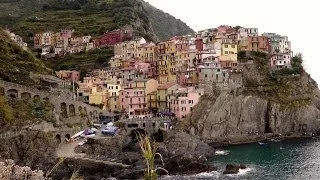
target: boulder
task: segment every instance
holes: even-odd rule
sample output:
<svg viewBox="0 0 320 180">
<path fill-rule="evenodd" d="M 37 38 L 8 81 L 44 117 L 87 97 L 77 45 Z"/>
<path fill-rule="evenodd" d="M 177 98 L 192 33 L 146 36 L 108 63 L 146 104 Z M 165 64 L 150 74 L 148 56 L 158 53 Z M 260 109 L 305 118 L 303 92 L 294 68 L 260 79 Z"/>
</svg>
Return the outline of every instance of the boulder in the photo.
<svg viewBox="0 0 320 180">
<path fill-rule="evenodd" d="M 239 173 L 240 166 L 238 165 L 231 164 L 227 164 L 225 169 L 223 173 L 224 174 L 235 174 Z"/>
<path fill-rule="evenodd" d="M 240 164 L 240 169 L 246 169 L 247 168 L 246 165 L 242 164 Z"/>
</svg>

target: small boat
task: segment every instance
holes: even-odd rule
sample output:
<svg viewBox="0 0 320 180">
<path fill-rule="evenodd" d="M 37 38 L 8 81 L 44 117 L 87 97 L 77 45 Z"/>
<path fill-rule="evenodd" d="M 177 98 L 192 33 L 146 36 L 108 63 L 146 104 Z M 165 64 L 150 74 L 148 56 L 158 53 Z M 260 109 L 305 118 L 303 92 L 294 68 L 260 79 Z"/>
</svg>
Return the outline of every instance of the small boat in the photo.
<svg viewBox="0 0 320 180">
<path fill-rule="evenodd" d="M 83 145 L 88 141 L 86 140 L 83 141 L 78 143 L 78 145 L 82 146 Z"/>
<path fill-rule="evenodd" d="M 270 139 L 271 142 L 280 142 L 280 140 L 278 139 Z"/>
<path fill-rule="evenodd" d="M 69 139 L 75 139 L 76 138 L 85 132 L 86 131 L 81 131 L 77 133 L 70 137 L 72 138 Z"/>
<path fill-rule="evenodd" d="M 261 146 L 267 145 L 267 143 L 259 142 L 257 143 Z"/>
</svg>

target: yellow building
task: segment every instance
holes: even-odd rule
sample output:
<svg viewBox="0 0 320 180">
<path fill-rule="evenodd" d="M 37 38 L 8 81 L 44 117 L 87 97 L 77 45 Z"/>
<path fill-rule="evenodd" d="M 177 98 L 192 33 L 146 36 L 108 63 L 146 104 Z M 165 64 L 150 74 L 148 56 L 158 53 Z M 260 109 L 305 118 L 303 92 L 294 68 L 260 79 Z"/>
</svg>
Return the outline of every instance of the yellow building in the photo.
<svg viewBox="0 0 320 180">
<path fill-rule="evenodd" d="M 140 89 L 144 89 L 146 95 L 147 94 L 148 94 L 157 90 L 158 85 L 158 81 L 154 79 L 137 79 L 133 80 L 133 81 L 129 83 L 129 88 Z"/>
<path fill-rule="evenodd" d="M 152 92 L 151 91 L 148 95 L 147 93 L 147 107 L 150 109 L 157 109 L 158 105 L 157 107 L 157 90 Z"/>
<path fill-rule="evenodd" d="M 108 96 L 106 97 L 105 104 L 105 110 L 106 108 L 109 112 L 116 111 L 120 111 L 121 107 L 120 109 L 119 91 L 121 90 L 121 86 L 120 85 L 112 84 L 108 84 L 107 88 L 108 90 Z"/>
<path fill-rule="evenodd" d="M 223 61 L 228 61 L 237 62 L 237 59 L 238 47 L 236 43 L 222 43 L 221 46 L 221 55 L 220 60 Z"/>
<path fill-rule="evenodd" d="M 157 46 L 153 43 L 151 42 L 152 43 L 142 44 L 137 47 L 137 57 L 141 59 L 144 62 L 154 62 L 156 59 L 157 58 L 156 55 Z"/>
<path fill-rule="evenodd" d="M 157 91 L 157 107 L 159 111 L 169 111 L 170 109 L 170 96 L 175 93 L 178 88 L 178 85 L 174 82 L 170 82 L 168 83 L 162 84 L 158 86 Z"/>
<path fill-rule="evenodd" d="M 122 58 L 114 57 L 112 57 L 109 62 L 110 68 L 118 68 L 122 66 Z"/>
<path fill-rule="evenodd" d="M 176 82 L 176 74 L 175 63 L 176 65 L 175 57 L 170 54 L 163 54 L 165 55 L 160 55 L 158 61 L 158 67 L 159 81 L 160 83 L 171 82 Z"/>
<path fill-rule="evenodd" d="M 89 95 L 89 104 L 94 105 L 104 105 L 105 101 L 108 91 L 108 89 L 103 87 L 104 86 L 93 86 L 90 94 Z"/>
</svg>

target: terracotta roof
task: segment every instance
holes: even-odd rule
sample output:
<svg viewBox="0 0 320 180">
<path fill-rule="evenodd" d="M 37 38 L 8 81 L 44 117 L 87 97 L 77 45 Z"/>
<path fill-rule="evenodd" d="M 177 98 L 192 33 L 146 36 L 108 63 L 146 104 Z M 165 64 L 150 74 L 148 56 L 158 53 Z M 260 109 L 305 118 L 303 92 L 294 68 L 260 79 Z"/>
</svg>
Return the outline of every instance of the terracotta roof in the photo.
<svg viewBox="0 0 320 180">
<path fill-rule="evenodd" d="M 157 89 L 167 89 L 177 84 L 174 82 L 169 82 L 165 84 L 160 84 Z"/>
</svg>

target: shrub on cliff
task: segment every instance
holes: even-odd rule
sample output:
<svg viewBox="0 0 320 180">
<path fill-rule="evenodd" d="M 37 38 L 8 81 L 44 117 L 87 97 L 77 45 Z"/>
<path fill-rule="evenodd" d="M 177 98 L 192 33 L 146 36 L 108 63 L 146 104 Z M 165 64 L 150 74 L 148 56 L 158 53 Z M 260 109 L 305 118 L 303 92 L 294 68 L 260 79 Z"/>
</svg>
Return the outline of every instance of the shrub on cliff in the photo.
<svg viewBox="0 0 320 180">
<path fill-rule="evenodd" d="M 0 96 L 0 125 L 2 120 L 3 120 L 5 124 L 9 124 L 12 123 L 13 119 L 13 111 L 12 109 L 7 102 L 7 100 L 4 96 Z"/>
</svg>

